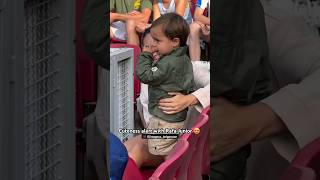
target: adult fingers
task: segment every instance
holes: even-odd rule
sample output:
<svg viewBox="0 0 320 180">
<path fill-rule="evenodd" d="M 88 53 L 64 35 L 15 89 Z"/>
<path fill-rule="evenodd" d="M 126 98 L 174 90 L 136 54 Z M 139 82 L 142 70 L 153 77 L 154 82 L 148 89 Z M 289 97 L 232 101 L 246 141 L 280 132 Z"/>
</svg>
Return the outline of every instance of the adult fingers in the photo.
<svg viewBox="0 0 320 180">
<path fill-rule="evenodd" d="M 158 102 L 161 103 L 172 103 L 174 101 L 170 98 L 165 98 L 163 99 L 162 99 Z"/>
<path fill-rule="evenodd" d="M 181 93 L 177 92 L 170 92 L 167 94 L 172 95 L 181 95 Z"/>
<path fill-rule="evenodd" d="M 162 111 L 166 114 L 176 114 L 178 112 L 176 111 Z"/>
</svg>

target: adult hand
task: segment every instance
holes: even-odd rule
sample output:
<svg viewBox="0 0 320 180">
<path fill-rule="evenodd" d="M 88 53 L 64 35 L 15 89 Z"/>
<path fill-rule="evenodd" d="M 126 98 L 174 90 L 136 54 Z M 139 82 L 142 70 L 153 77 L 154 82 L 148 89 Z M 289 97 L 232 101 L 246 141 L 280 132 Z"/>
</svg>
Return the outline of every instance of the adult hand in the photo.
<svg viewBox="0 0 320 180">
<path fill-rule="evenodd" d="M 164 113 L 169 114 L 174 114 L 179 112 L 183 110 L 189 106 L 198 103 L 198 102 L 197 98 L 193 95 L 192 94 L 186 95 L 184 95 L 180 93 L 174 92 L 170 92 L 169 95 L 173 95 L 173 97 L 169 98 L 161 99 L 159 102 L 159 108 L 163 110 Z"/>
<path fill-rule="evenodd" d="M 136 31 L 140 33 L 142 33 L 146 30 L 145 29 L 151 26 L 151 24 L 142 23 L 138 23 L 136 27 Z"/>
<path fill-rule="evenodd" d="M 131 16 L 133 16 L 141 14 L 141 12 L 134 10 L 128 13 L 127 14 Z"/>
<path fill-rule="evenodd" d="M 262 103 L 258 103 L 247 106 L 239 106 L 234 104 L 222 98 L 216 98 L 212 101 L 213 105 L 213 113 L 212 111 L 213 118 L 210 122 L 210 152 L 211 160 L 218 161 L 238 150 L 242 147 L 255 140 L 257 140 L 283 132 L 286 128 L 280 119 L 267 105 Z"/>
<path fill-rule="evenodd" d="M 209 36 L 210 34 L 210 26 L 206 25 L 202 25 L 204 26 L 201 26 L 201 29 L 204 36 Z"/>
</svg>

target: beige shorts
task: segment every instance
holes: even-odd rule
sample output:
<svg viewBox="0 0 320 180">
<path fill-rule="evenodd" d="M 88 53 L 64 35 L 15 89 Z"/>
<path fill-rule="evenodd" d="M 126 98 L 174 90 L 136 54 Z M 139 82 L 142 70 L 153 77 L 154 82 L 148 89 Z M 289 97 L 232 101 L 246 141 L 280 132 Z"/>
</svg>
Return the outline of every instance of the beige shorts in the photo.
<svg viewBox="0 0 320 180">
<path fill-rule="evenodd" d="M 150 153 L 156 155 L 168 155 L 173 148 L 177 141 L 177 139 L 148 139 L 148 148 Z M 176 122 L 172 123 L 165 121 L 157 117 L 151 117 L 147 129 L 180 129 L 184 128 L 185 124 L 185 121 L 180 122 Z"/>
</svg>

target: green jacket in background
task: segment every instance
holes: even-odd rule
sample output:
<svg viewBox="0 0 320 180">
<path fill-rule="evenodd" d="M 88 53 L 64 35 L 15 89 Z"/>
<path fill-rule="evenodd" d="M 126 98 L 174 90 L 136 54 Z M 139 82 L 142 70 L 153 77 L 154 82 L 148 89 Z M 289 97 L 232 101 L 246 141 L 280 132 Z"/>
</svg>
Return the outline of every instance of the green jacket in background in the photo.
<svg viewBox="0 0 320 180">
<path fill-rule="evenodd" d="M 142 12 L 145 8 L 151 9 L 152 11 L 152 5 L 153 7 L 151 0 L 110 0 L 110 11 L 113 11 L 118 13 L 125 14 L 130 12 L 134 10 Z"/>
<path fill-rule="evenodd" d="M 149 85 L 149 102 L 148 107 L 150 114 L 151 114 L 163 120 L 170 122 L 180 122 L 185 120 L 187 113 L 187 109 L 175 114 L 171 115 L 166 114 L 162 112 L 162 110 L 158 108 L 158 103 L 160 99 L 171 97 L 167 92 L 179 92 L 183 94 L 187 94 L 191 93 L 194 89 L 194 84 L 192 63 L 186 53 L 187 49 L 186 47 L 181 47 L 175 49 L 168 55 L 161 57 L 157 62 L 153 63 L 152 53 L 146 52 L 142 52 L 140 55 L 136 70 L 137 77 L 139 78 L 141 82 Z"/>
</svg>

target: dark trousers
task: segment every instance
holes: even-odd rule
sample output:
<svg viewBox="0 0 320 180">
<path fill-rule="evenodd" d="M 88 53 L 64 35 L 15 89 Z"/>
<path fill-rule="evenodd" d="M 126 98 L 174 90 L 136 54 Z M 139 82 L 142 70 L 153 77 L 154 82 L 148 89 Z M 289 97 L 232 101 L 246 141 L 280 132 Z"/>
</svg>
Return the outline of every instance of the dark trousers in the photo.
<svg viewBox="0 0 320 180">
<path fill-rule="evenodd" d="M 86 142 L 87 144 L 86 149 L 88 162 L 89 164 L 88 173 L 86 173 L 86 179 L 97 180 L 105 180 L 109 177 L 108 173 L 106 157 L 107 153 L 107 136 L 104 135 L 101 131 L 97 122 L 97 119 L 93 116 L 95 115 L 92 115 L 87 118 L 86 123 Z"/>
<path fill-rule="evenodd" d="M 246 176 L 246 167 L 247 159 L 249 156 L 251 151 L 249 145 L 241 149 L 237 152 L 233 154 L 230 155 L 224 159 L 220 161 L 216 162 L 211 162 L 211 168 L 210 179 L 213 180 L 244 180 Z"/>
</svg>

